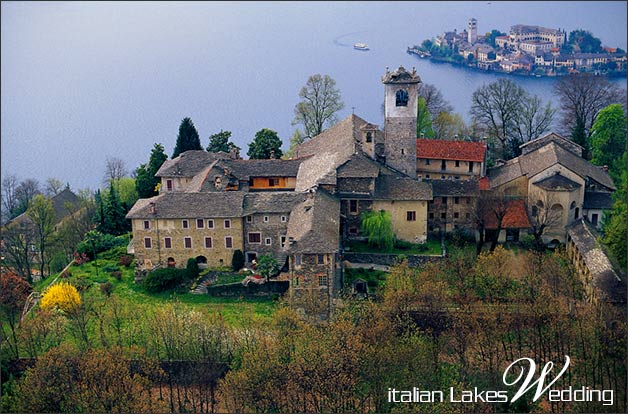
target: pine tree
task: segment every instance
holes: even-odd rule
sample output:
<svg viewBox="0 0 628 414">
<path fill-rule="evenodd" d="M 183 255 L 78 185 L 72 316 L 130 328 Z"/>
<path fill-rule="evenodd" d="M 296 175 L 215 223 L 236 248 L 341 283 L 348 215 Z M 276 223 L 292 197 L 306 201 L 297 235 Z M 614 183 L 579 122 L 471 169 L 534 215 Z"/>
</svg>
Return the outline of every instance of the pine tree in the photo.
<svg viewBox="0 0 628 414">
<path fill-rule="evenodd" d="M 168 159 L 165 153 L 163 145 L 155 143 L 150 156 L 148 164 L 142 164 L 136 170 L 136 188 L 139 198 L 146 198 L 154 196 L 158 194 L 156 188 L 160 181 L 155 175 L 164 162 Z"/>
<path fill-rule="evenodd" d="M 230 141 L 232 133 L 231 131 L 227 131 L 221 130 L 220 132 L 210 135 L 209 140 L 209 145 L 206 150 L 209 152 L 220 152 L 220 151 L 228 153 L 233 149 L 240 151 L 240 148 Z"/>
<path fill-rule="evenodd" d="M 198 132 L 195 127 L 192 121 L 189 117 L 185 117 L 182 121 L 179 128 L 179 133 L 177 139 L 176 144 L 172 158 L 175 158 L 182 153 L 189 150 L 201 150 L 203 149 L 200 142 L 200 138 Z"/>
<path fill-rule="evenodd" d="M 125 211 L 121 203 L 112 180 L 109 190 L 107 199 L 104 205 L 104 222 L 102 227 L 101 232 L 114 235 L 119 235 L 129 231 L 129 226 L 125 216 Z"/>
</svg>

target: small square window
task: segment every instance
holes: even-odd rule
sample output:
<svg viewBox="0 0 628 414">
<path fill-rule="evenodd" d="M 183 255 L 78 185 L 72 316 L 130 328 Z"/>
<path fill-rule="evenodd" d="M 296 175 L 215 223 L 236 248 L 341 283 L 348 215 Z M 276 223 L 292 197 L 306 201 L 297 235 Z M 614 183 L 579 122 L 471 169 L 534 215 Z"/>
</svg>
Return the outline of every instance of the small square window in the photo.
<svg viewBox="0 0 628 414">
<path fill-rule="evenodd" d="M 358 204 L 357 200 L 350 200 L 349 203 L 349 209 L 350 213 L 357 213 L 358 211 Z"/>
<path fill-rule="evenodd" d="M 416 211 L 407 211 L 407 221 L 416 221 Z"/>
<path fill-rule="evenodd" d="M 212 248 L 212 238 L 210 237 L 205 237 L 204 242 L 205 240 L 205 248 Z"/>
<path fill-rule="evenodd" d="M 152 247 L 152 239 L 149 237 L 145 237 L 144 240 L 144 244 L 146 249 L 151 249 Z"/>
<path fill-rule="evenodd" d="M 281 235 L 283 236 L 280 236 L 280 241 L 282 249 L 284 247 L 285 247 L 286 240 L 286 236 L 285 235 Z"/>
<path fill-rule="evenodd" d="M 428 174 L 426 174 L 425 177 L 426 179 L 430 179 L 430 175 Z"/>
<path fill-rule="evenodd" d="M 321 274 L 323 275 L 319 275 L 318 278 L 319 286 L 327 286 L 328 284 L 328 279 L 327 275 Z"/>
<path fill-rule="evenodd" d="M 173 191 L 173 181 L 171 179 L 167 179 L 166 181 L 166 185 L 167 191 Z"/>
<path fill-rule="evenodd" d="M 169 237 L 165 237 L 164 240 L 164 246 L 167 250 L 168 249 L 172 248 L 172 239 Z"/>
<path fill-rule="evenodd" d="M 266 223 L 270 222 L 269 221 L 269 216 L 264 216 L 263 218 L 263 222 Z"/>
<path fill-rule="evenodd" d="M 251 215 L 247 216 L 246 219 L 247 223 L 252 223 L 253 221 L 253 216 Z"/>
<path fill-rule="evenodd" d="M 317 257 L 317 263 L 318 265 L 322 265 L 325 264 L 325 255 L 321 254 L 318 254 Z"/>
<path fill-rule="evenodd" d="M 283 216 L 282 214 L 281 218 L 281 222 L 287 222 L 287 216 Z"/>
<path fill-rule="evenodd" d="M 446 219 L 446 213 L 442 212 L 444 213 L 441 213 L 441 219 Z"/>
<path fill-rule="evenodd" d="M 189 221 L 187 220 L 182 220 L 182 228 L 184 229 L 188 229 L 189 227 Z"/>
<path fill-rule="evenodd" d="M 430 159 L 425 159 L 425 165 L 430 165 Z"/>
<path fill-rule="evenodd" d="M 272 239 L 268 237 L 266 238 L 265 239 L 265 245 L 271 245 L 272 243 Z"/>
<path fill-rule="evenodd" d="M 208 220 L 207 221 L 207 228 L 209 229 L 213 229 L 214 227 L 214 220 L 210 219 Z"/>
<path fill-rule="evenodd" d="M 261 233 L 248 233 L 248 242 L 251 243 L 261 243 Z"/>
<path fill-rule="evenodd" d="M 454 202 L 455 204 L 459 204 L 459 197 L 454 197 Z"/>
<path fill-rule="evenodd" d="M 455 162 L 455 167 L 459 167 L 460 166 L 460 162 L 461 161 L 457 160 Z"/>
<path fill-rule="evenodd" d="M 148 220 L 144 220 L 143 223 L 143 228 L 146 230 L 150 229 L 150 221 Z"/>
<path fill-rule="evenodd" d="M 454 218 L 459 218 L 459 213 L 458 212 L 454 212 Z"/>
<path fill-rule="evenodd" d="M 224 228 L 226 229 L 231 228 L 231 220 L 227 220 L 229 219 L 225 220 L 224 221 Z"/>
<path fill-rule="evenodd" d="M 358 230 L 357 227 L 349 227 L 348 231 L 350 235 L 356 235 L 358 234 Z"/>
<path fill-rule="evenodd" d="M 199 229 L 203 229 L 204 227 L 204 219 L 196 219 L 196 228 Z"/>
<path fill-rule="evenodd" d="M 269 187 L 272 187 L 279 186 L 279 179 L 277 178 L 269 178 Z"/>
<path fill-rule="evenodd" d="M 226 237 L 225 238 L 225 244 L 226 248 L 233 248 L 233 242 L 232 237 L 228 236 Z"/>
<path fill-rule="evenodd" d="M 193 248 L 192 247 L 192 238 L 190 237 L 185 237 L 184 240 L 184 248 L 189 249 Z"/>
<path fill-rule="evenodd" d="M 447 197 L 442 197 L 442 204 L 447 204 Z"/>
</svg>

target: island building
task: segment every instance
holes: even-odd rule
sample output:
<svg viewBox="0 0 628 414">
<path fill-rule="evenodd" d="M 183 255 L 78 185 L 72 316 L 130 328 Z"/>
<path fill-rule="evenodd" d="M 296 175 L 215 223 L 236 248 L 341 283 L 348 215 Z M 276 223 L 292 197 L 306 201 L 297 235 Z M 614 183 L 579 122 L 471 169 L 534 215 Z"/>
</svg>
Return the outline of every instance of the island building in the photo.
<svg viewBox="0 0 628 414">
<path fill-rule="evenodd" d="M 470 44 L 474 44 L 477 40 L 477 20 L 474 18 L 470 18 L 472 19 L 469 19 L 467 30 L 468 36 L 467 42 Z"/>
<path fill-rule="evenodd" d="M 596 214 L 610 207 L 608 195 L 615 189 L 607 172 L 581 159 L 581 148 L 554 133 L 522 145 L 522 156 L 491 169 L 486 168 L 486 145 L 481 142 L 430 140 L 416 137 L 417 103 L 421 79 L 416 72 L 401 67 L 384 73 L 385 116 L 383 129 L 353 114 L 295 148 L 293 159 L 243 160 L 235 153 L 210 153 L 203 151 L 188 151 L 164 163 L 156 175 L 161 178 L 160 194 L 154 197 L 138 200 L 126 217 L 132 221 L 133 237 L 130 249 L 135 255 L 138 271 L 145 271 L 160 266 L 184 267 L 189 258 L 195 258 L 200 266 L 230 265 L 234 252 L 241 249 L 249 265 L 261 255 L 273 254 L 282 268 L 277 278 L 290 282 L 290 296 L 297 298 L 315 297 L 329 314 L 342 288 L 343 250 L 348 242 L 363 237 L 360 216 L 363 212 L 384 210 L 391 214 L 393 230 L 398 239 L 414 243 L 424 243 L 429 235 L 436 236 L 458 229 L 476 231 L 472 213 L 479 197 L 494 191 L 503 191 L 508 197 L 508 212 L 499 235 L 488 218 L 485 231 L 501 240 L 516 240 L 530 227 L 527 206 L 552 199 L 551 210 L 561 212 L 561 219 L 545 238 L 564 242 L 567 228 L 584 216 L 593 221 Z"/>
</svg>

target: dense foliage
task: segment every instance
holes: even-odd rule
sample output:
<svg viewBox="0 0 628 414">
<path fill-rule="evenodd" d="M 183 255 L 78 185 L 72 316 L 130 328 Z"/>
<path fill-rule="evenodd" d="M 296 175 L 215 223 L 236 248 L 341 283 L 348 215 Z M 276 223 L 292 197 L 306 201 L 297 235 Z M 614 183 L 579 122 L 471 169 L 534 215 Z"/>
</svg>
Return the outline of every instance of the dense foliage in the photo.
<svg viewBox="0 0 628 414">
<path fill-rule="evenodd" d="M 232 133 L 231 131 L 225 131 L 221 130 L 220 132 L 210 135 L 209 140 L 209 144 L 207 148 L 207 152 L 224 152 L 229 153 L 233 150 L 237 150 L 239 153 L 240 148 L 232 142 L 230 140 Z"/>
<path fill-rule="evenodd" d="M 282 142 L 275 131 L 265 128 L 263 128 L 255 134 L 255 139 L 249 144 L 249 148 L 247 155 L 252 159 L 262 159 L 281 158 L 282 154 L 281 145 L 282 147 Z"/>
<path fill-rule="evenodd" d="M 189 150 L 201 150 L 203 149 L 200 142 L 200 138 L 197 130 L 192 121 L 188 116 L 181 121 L 174 151 L 172 157 L 173 159 L 182 153 Z"/>
<path fill-rule="evenodd" d="M 167 159 L 163 145 L 155 143 L 150 155 L 148 164 L 141 164 L 136 170 L 136 179 L 135 184 L 137 193 L 140 198 L 146 198 L 154 196 L 158 194 L 157 187 L 160 182 L 160 178 L 155 176 L 158 170 Z"/>
<path fill-rule="evenodd" d="M 69 314 L 71 314 L 77 311 L 81 303 L 81 299 L 77 290 L 73 285 L 64 282 L 60 282 L 49 287 L 44 293 L 40 302 L 41 309 L 57 308 Z"/>
<path fill-rule="evenodd" d="M 187 269 L 167 268 L 159 268 L 147 274 L 143 281 L 143 285 L 146 290 L 151 293 L 156 293 L 172 289 L 178 286 L 187 279 L 189 274 Z"/>
<path fill-rule="evenodd" d="M 384 210 L 378 211 L 368 211 L 361 214 L 361 225 L 362 231 L 368 239 L 369 245 L 379 248 L 385 251 L 389 251 L 393 248 L 395 238 L 392 226 L 391 213 Z"/>
<path fill-rule="evenodd" d="M 97 231 L 91 231 L 86 234 L 84 239 L 77 245 L 76 250 L 79 255 L 84 254 L 93 259 L 95 254 L 105 251 L 117 246 L 122 246 L 129 241 L 124 237 L 117 237 L 110 234 L 104 234 Z"/>
<path fill-rule="evenodd" d="M 238 271 L 244 267 L 245 261 L 244 255 L 242 251 L 240 249 L 236 249 L 233 253 L 232 260 L 231 264 L 234 271 Z"/>
</svg>

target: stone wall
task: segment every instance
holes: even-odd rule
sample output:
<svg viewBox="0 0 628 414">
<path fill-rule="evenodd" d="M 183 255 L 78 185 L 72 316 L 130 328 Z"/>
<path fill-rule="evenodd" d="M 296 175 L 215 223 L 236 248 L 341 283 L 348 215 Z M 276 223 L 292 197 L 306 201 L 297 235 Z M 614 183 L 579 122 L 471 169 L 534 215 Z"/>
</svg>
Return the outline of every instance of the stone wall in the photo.
<svg viewBox="0 0 628 414">
<path fill-rule="evenodd" d="M 340 193 L 359 193 L 363 194 L 365 193 L 369 194 L 374 192 L 374 178 L 338 178 L 337 183 L 337 191 Z"/>
<path fill-rule="evenodd" d="M 244 244 L 245 260 L 248 260 L 246 253 L 256 253 L 258 257 L 262 255 L 271 255 L 278 259 L 282 255 L 281 236 L 286 236 L 289 216 L 289 212 L 283 213 L 261 213 L 248 216 L 244 218 Z M 261 233 L 260 243 L 249 243 L 249 233 Z M 266 243 L 268 238 L 270 238 L 270 244 Z M 278 264 L 282 266 L 283 262 Z M 267 217 L 267 221 L 263 220 Z"/>
<path fill-rule="evenodd" d="M 394 254 L 370 253 L 353 253 L 345 252 L 343 255 L 343 259 L 352 263 L 369 264 L 373 264 L 389 266 L 394 265 L 397 261 L 400 255 Z M 437 262 L 443 260 L 443 256 L 412 255 L 405 255 L 410 266 L 420 266 L 430 262 Z"/>
<path fill-rule="evenodd" d="M 213 286 L 209 286 L 207 289 L 207 294 L 211 296 L 230 297 L 241 297 L 239 296 L 249 297 L 281 295 L 288 291 L 290 285 L 288 281 L 269 281 L 269 282 L 262 284 L 249 283 L 247 287 L 240 283 L 236 283 L 227 285 Z"/>
</svg>

